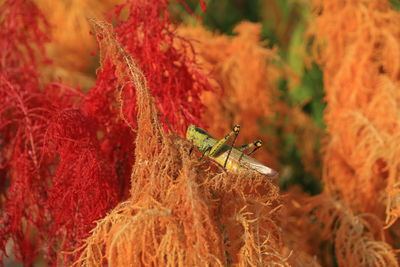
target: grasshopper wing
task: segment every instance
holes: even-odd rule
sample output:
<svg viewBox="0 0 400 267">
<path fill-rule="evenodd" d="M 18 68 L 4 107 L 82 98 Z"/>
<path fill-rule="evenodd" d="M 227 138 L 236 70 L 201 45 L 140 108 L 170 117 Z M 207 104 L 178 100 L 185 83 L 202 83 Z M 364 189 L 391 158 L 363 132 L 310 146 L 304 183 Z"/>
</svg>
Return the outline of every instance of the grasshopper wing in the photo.
<svg viewBox="0 0 400 267">
<path fill-rule="evenodd" d="M 246 155 L 244 155 L 240 161 L 240 164 L 243 166 L 256 171 L 260 173 L 265 175 L 270 178 L 277 178 L 279 175 L 279 173 L 271 168 L 268 167 L 264 165 L 258 161 L 253 158 Z"/>
<path fill-rule="evenodd" d="M 228 161 L 228 168 L 232 170 L 237 170 L 241 168 L 241 167 L 244 168 L 253 170 L 258 172 L 272 179 L 279 177 L 279 173 L 271 168 L 268 167 L 264 165 L 260 162 L 236 149 L 232 149 L 232 154 L 230 157 Z M 228 149 L 226 148 L 224 152 L 220 155 L 218 156 L 216 160 L 222 165 L 226 158 Z"/>
</svg>

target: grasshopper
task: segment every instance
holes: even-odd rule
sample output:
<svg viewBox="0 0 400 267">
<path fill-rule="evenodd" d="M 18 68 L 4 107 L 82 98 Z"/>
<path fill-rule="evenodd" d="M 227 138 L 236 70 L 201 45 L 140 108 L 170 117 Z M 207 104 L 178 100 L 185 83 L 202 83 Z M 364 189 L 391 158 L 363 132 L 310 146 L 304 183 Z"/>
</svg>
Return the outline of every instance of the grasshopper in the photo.
<svg viewBox="0 0 400 267">
<path fill-rule="evenodd" d="M 202 153 L 202 157 L 206 156 L 212 159 L 227 170 L 234 172 L 249 169 L 256 171 L 270 178 L 275 178 L 278 176 L 278 172 L 266 166 L 249 156 L 262 146 L 262 142 L 259 140 L 249 144 L 239 147 L 233 147 L 240 130 L 240 125 L 236 125 L 225 137 L 219 140 L 216 139 L 202 129 L 194 125 L 190 125 L 187 130 L 186 139 L 192 142 L 192 147 L 189 152 L 191 153 L 195 145 Z M 249 153 L 245 155 L 244 151 L 254 146 L 254 149 Z M 232 135 L 234 138 L 231 145 L 226 144 Z"/>
</svg>

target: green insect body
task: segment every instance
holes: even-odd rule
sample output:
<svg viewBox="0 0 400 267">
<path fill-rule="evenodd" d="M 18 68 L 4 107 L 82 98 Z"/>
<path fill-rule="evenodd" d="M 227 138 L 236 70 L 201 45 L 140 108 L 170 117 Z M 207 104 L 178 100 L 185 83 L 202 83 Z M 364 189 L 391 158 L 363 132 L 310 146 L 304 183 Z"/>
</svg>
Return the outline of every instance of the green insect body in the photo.
<svg viewBox="0 0 400 267">
<path fill-rule="evenodd" d="M 226 136 L 218 141 L 202 129 L 194 125 L 190 125 L 187 130 L 186 136 L 187 140 L 191 141 L 193 145 L 197 147 L 203 155 L 209 157 L 228 170 L 234 172 L 244 171 L 250 169 L 258 172 L 270 178 L 275 178 L 279 175 L 276 171 L 266 166 L 243 152 L 244 150 L 253 146 L 257 146 L 250 154 L 261 146 L 261 141 L 257 141 L 251 144 L 236 148 L 226 144 L 231 136 L 235 135 L 234 142 L 241 126 L 237 126 Z"/>
</svg>

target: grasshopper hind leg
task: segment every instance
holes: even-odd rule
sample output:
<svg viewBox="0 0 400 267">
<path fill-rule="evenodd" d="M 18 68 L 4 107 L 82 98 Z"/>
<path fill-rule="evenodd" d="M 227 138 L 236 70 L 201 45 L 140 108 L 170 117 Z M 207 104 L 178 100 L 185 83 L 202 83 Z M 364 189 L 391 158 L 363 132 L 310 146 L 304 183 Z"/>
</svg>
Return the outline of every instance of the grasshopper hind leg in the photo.
<svg viewBox="0 0 400 267">
<path fill-rule="evenodd" d="M 240 125 L 236 125 L 233 129 L 227 136 L 229 136 L 228 138 L 232 135 L 234 134 L 234 138 L 232 142 L 231 146 L 228 152 L 228 154 L 225 160 L 224 164 L 224 168 L 226 168 L 227 163 L 231 153 L 234 145 L 235 143 L 240 130 Z"/>
<path fill-rule="evenodd" d="M 229 138 L 233 135 L 235 135 L 234 140 L 235 141 L 238 134 L 240 130 L 240 125 L 236 125 L 232 130 L 231 132 L 227 134 L 224 138 L 220 139 L 211 149 L 209 154 L 210 156 L 214 156 L 219 153 L 224 146 L 228 142 Z"/>
</svg>

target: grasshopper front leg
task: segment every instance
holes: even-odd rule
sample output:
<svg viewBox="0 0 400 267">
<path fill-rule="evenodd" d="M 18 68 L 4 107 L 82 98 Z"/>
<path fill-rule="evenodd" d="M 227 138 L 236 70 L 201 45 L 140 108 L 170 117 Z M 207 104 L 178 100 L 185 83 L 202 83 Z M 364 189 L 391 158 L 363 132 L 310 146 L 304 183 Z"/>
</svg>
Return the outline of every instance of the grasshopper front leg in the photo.
<svg viewBox="0 0 400 267">
<path fill-rule="evenodd" d="M 232 145 L 232 147 L 240 130 L 240 125 L 236 125 L 232 130 L 231 132 L 227 134 L 224 138 L 220 139 L 211 149 L 208 155 L 212 157 L 213 156 L 214 156 L 220 152 L 220 151 L 227 142 L 232 135 L 235 135 L 235 138 Z"/>
<path fill-rule="evenodd" d="M 234 140 L 233 138 L 232 144 L 230 148 L 226 159 L 224 164 L 224 168 L 225 168 L 233 148 L 235 142 L 240 130 L 240 125 L 236 125 L 232 130 L 231 132 L 227 134 L 224 138 L 220 139 L 211 149 L 208 155 L 212 157 L 213 156 L 215 156 L 218 152 L 222 151 L 221 150 L 228 141 L 231 136 L 234 135 Z"/>
</svg>

